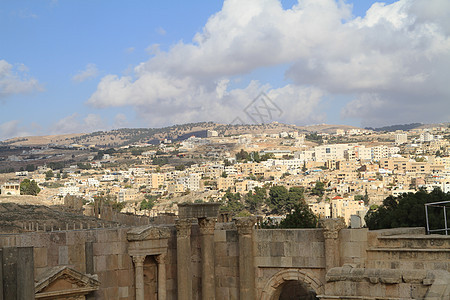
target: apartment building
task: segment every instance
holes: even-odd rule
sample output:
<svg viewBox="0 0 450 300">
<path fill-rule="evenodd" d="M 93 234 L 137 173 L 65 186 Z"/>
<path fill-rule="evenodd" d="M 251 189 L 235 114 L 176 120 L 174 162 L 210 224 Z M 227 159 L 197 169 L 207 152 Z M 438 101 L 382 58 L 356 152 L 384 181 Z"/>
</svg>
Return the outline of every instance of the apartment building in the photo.
<svg viewBox="0 0 450 300">
<path fill-rule="evenodd" d="M 320 162 L 325 162 L 328 160 L 337 160 L 344 159 L 344 155 L 345 151 L 349 149 L 349 148 L 348 144 L 332 144 L 328 145 L 324 145 L 318 146 L 314 148 L 315 156 L 315 161 Z"/>
</svg>

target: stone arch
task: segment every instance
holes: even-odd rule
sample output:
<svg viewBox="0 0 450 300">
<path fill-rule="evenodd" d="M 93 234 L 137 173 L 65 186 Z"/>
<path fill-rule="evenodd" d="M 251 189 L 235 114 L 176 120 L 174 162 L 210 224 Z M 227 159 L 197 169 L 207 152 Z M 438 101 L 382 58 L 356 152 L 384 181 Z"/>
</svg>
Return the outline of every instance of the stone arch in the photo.
<svg viewBox="0 0 450 300">
<path fill-rule="evenodd" d="M 276 297 L 281 292 L 280 287 L 285 283 L 291 281 L 298 281 L 306 284 L 312 288 L 316 293 L 318 295 L 324 293 L 324 284 L 317 278 L 313 275 L 308 272 L 302 270 L 296 269 L 285 269 L 287 270 L 282 270 L 273 275 L 270 279 L 266 284 L 262 292 L 260 300 L 277 300 Z"/>
</svg>

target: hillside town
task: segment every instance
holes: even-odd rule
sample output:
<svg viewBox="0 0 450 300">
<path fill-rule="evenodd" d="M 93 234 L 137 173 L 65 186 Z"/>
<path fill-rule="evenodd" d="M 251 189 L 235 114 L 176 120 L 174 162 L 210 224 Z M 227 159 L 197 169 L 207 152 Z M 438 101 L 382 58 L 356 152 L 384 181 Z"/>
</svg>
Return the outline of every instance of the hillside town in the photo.
<svg viewBox="0 0 450 300">
<path fill-rule="evenodd" d="M 300 188 L 303 197 L 313 213 L 320 218 L 342 218 L 349 226 L 353 215 L 357 217 L 363 227 L 365 214 L 372 208 L 380 205 L 385 198 L 424 189 L 428 191 L 438 188 L 445 192 L 450 192 L 450 128 L 445 125 L 427 128 L 418 128 L 406 131 L 378 132 L 366 129 L 336 129 L 333 133 L 288 131 L 272 133 L 247 133 L 232 135 L 224 135 L 213 129 L 207 130 L 205 138 L 194 134 L 183 140 L 161 139 L 158 144 L 139 143 L 113 148 L 97 148 L 93 145 L 71 145 L 66 147 L 83 149 L 82 161 L 76 160 L 78 154 L 72 154 L 73 163 L 52 163 L 40 165 L 29 164 L 14 173 L 1 173 L 1 201 L 21 201 L 21 194 L 38 195 L 33 198 L 26 198 L 30 205 L 36 198 L 36 204 L 63 205 L 71 199 L 79 199 L 85 214 L 92 214 L 97 200 L 109 201 L 117 212 L 147 216 L 154 218 L 165 215 L 178 215 L 178 203 L 189 202 L 197 203 L 208 202 L 221 202 L 221 211 L 236 216 L 256 215 L 281 219 L 289 212 L 290 207 L 277 207 L 268 200 L 273 187 Z M 24 160 L 17 156 L 9 156 L 7 160 Z M 36 146 L 32 151 L 39 152 L 41 148 Z M 35 192 L 30 188 L 35 183 Z"/>
</svg>

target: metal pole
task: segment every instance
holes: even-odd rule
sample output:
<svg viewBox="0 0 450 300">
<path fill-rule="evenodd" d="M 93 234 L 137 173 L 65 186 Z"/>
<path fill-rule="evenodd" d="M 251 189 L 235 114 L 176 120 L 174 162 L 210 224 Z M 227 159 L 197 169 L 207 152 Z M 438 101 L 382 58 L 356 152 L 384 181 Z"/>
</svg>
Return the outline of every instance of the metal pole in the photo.
<svg viewBox="0 0 450 300">
<path fill-rule="evenodd" d="M 447 219 L 446 211 L 446 207 L 445 205 L 443 206 L 444 210 L 444 218 L 445 230 L 445 234 L 448 235 Z"/>
<path fill-rule="evenodd" d="M 429 225 L 428 212 L 428 208 L 427 210 L 428 206 L 426 205 L 425 204 L 426 217 L 427 233 L 428 236 L 429 232 Z"/>
</svg>

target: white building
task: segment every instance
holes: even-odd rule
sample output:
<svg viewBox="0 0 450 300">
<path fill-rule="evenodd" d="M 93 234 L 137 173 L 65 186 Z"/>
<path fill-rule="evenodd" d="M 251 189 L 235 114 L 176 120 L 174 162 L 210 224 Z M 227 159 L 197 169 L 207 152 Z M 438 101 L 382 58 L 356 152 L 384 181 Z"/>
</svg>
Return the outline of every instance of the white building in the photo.
<svg viewBox="0 0 450 300">
<path fill-rule="evenodd" d="M 396 133 L 395 136 L 395 144 L 397 145 L 401 145 L 407 143 L 407 133 Z"/>
<path fill-rule="evenodd" d="M 315 160 L 318 162 L 325 162 L 328 160 L 337 160 L 344 159 L 344 155 L 345 151 L 349 149 L 349 145 L 347 144 L 332 144 L 328 145 L 324 145 L 318 146 L 314 148 L 315 154 Z"/>
</svg>

